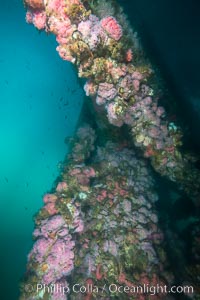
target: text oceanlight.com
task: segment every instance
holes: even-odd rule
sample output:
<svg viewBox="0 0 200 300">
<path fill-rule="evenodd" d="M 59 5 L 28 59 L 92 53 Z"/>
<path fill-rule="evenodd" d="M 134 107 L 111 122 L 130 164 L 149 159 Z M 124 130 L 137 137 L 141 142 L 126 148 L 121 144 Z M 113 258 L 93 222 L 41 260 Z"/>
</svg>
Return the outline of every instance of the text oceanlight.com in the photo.
<svg viewBox="0 0 200 300">
<path fill-rule="evenodd" d="M 78 293 L 85 294 L 102 294 L 105 292 L 112 294 L 150 294 L 148 295 L 165 294 L 193 294 L 194 290 L 193 286 L 188 285 L 182 286 L 172 286 L 162 285 L 156 284 L 158 285 L 153 285 L 145 284 L 136 286 L 136 285 L 131 286 L 121 285 L 117 283 L 113 283 L 109 285 L 105 284 L 102 286 L 97 286 L 93 284 L 82 284 L 78 283 L 71 286 L 64 286 L 60 284 L 50 284 L 52 285 L 41 284 L 37 283 L 39 284 L 33 285 L 28 284 L 25 288 L 26 292 L 47 293 L 52 294 L 56 294 L 58 293 L 62 295 L 72 293 L 80 294 Z"/>
</svg>

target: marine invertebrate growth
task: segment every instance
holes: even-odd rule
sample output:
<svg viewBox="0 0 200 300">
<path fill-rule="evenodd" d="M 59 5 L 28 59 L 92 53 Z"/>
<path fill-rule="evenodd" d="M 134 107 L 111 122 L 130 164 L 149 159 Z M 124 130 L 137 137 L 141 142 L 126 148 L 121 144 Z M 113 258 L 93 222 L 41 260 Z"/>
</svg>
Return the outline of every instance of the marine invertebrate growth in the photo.
<svg viewBox="0 0 200 300">
<path fill-rule="evenodd" d="M 35 220 L 36 227 L 33 234 L 35 241 L 33 248 L 28 257 L 27 271 L 27 275 L 21 287 L 22 291 L 20 299 L 45 299 L 45 298 L 54 300 L 57 299 L 61 300 L 66 298 L 66 294 L 61 292 L 64 290 L 68 290 L 68 284 L 66 280 L 66 276 L 70 275 L 74 267 L 74 252 L 75 242 L 72 235 L 83 231 L 84 226 L 80 214 L 78 206 L 71 200 L 66 200 L 65 195 L 66 191 L 66 186 L 63 182 L 58 184 L 58 186 L 54 194 L 47 194 L 43 197 L 46 204 L 39 212 Z M 46 286 L 52 286 L 50 285 L 60 287 L 53 292 L 55 293 L 50 293 Z M 63 215 L 60 209 L 65 204 L 65 209 Z M 32 287 L 31 291 L 26 289 L 28 285 Z"/>
<path fill-rule="evenodd" d="M 113 0 L 112 9 L 108 9 L 114 15 L 106 15 L 103 2 L 73 0 L 46 0 L 44 6 L 42 1 L 26 0 L 27 13 L 27 21 L 32 23 L 39 29 L 54 33 L 59 44 L 57 50 L 62 58 L 71 62 L 77 66 L 79 76 L 89 79 L 85 86 L 86 92 L 98 105 L 102 105 L 110 123 L 119 127 L 126 124 L 130 127 L 134 144 L 143 151 L 145 157 L 149 158 L 156 171 L 177 183 L 181 190 L 186 192 L 196 203 L 199 201 L 200 173 L 180 150 L 182 133 L 174 123 L 167 121 L 165 111 L 158 103 L 159 95 L 155 80 L 153 85 L 154 72 L 152 66 L 144 59 L 140 50 L 136 36 L 129 30 L 122 11 Z M 97 8 L 101 13 L 96 17 Z"/>
<path fill-rule="evenodd" d="M 75 259 L 76 271 L 74 274 L 73 281 L 80 285 L 84 282 L 92 281 L 93 289 L 83 294 L 78 294 L 78 299 L 85 299 L 86 296 L 90 299 L 112 299 L 113 296 L 117 299 L 128 299 L 131 297 L 139 299 L 150 299 L 152 297 L 142 292 L 134 292 L 134 287 L 145 282 L 151 284 L 170 285 L 174 277 L 166 270 L 168 263 L 162 244 L 163 239 L 163 235 L 158 225 L 158 221 L 154 204 L 158 198 L 153 189 L 153 182 L 147 171 L 144 161 L 138 161 L 135 156 L 134 152 L 124 147 L 121 149 L 118 144 L 109 142 L 103 147 L 99 147 L 96 154 L 93 158 L 94 165 L 96 170 L 94 179 L 88 190 L 84 191 L 84 197 L 80 195 L 82 212 L 85 223 L 85 230 L 79 237 L 77 241 L 77 247 L 75 253 Z M 113 283 L 124 286 L 129 286 L 130 290 L 125 293 L 120 294 L 118 290 L 112 291 L 108 289 Z M 162 293 L 157 295 L 155 299 L 165 299 L 165 295 Z M 77 294 L 72 292 L 70 296 L 73 299 L 77 299 Z M 86 165 L 80 168 L 82 173 L 88 166 Z M 98 287 L 107 287 L 103 290 Z M 162 276 L 159 275 L 162 269 Z"/>
<path fill-rule="evenodd" d="M 31 9 L 38 10 L 44 9 L 44 1 L 42 0 L 24 0 L 24 4 L 31 8 Z"/>
<path fill-rule="evenodd" d="M 146 161 L 138 160 L 132 150 L 122 145 L 113 142 L 108 139 L 104 146 L 94 145 L 95 136 L 94 131 L 90 126 L 84 126 L 78 130 L 72 142 L 73 146 L 71 153 L 62 168 L 62 181 L 58 183 L 54 193 L 44 195 L 45 206 L 40 210 L 35 220 L 36 227 L 33 234 L 36 241 L 28 257 L 27 275 L 22 286 L 21 300 L 44 299 L 56 300 L 75 299 L 128 299 L 136 297 L 140 299 L 169 299 L 162 290 L 154 297 L 146 291 L 134 291 L 134 287 L 142 284 L 161 285 L 170 287 L 173 281 L 173 276 L 170 272 L 167 258 L 163 245 L 163 234 L 159 226 L 155 206 L 158 197 L 154 190 L 152 177 L 146 166 Z M 53 214 L 48 212 L 45 207 L 47 203 L 55 203 L 56 210 Z M 130 288 L 124 294 L 115 289 L 114 283 L 124 289 Z M 51 291 L 46 287 L 59 286 L 61 289 Z M 80 286 L 87 286 L 91 285 L 83 291 L 79 290 Z M 27 286 L 33 287 L 32 291 L 27 290 Z M 43 288 L 38 289 L 38 284 L 40 284 Z"/>
<path fill-rule="evenodd" d="M 79 76 L 87 79 L 83 89 L 91 99 L 95 109 L 98 139 L 91 126 L 85 126 L 79 129 L 73 141 L 72 150 L 62 169 L 61 180 L 51 193 L 44 197 L 45 204 L 36 217 L 35 244 L 29 256 L 27 271 L 27 283 L 35 286 L 38 281 L 44 284 L 61 284 L 68 292 L 64 295 L 49 295 L 47 290 L 34 290 L 28 295 L 23 283 L 21 300 L 39 299 L 77 299 L 136 299 L 140 300 L 155 299 L 174 299 L 162 293 L 153 296 L 142 292 L 135 294 L 130 290 L 122 296 L 117 289 L 113 294 L 108 288 L 94 289 L 76 293 L 73 289 L 73 283 L 109 287 L 113 281 L 123 287 L 133 287 L 143 283 L 149 285 L 159 284 L 171 286 L 173 279 L 163 245 L 163 234 L 159 227 L 155 204 L 157 196 L 154 190 L 151 175 L 147 170 L 145 160 L 137 159 L 132 144 L 136 146 L 144 156 L 150 160 L 152 165 L 157 172 L 173 181 L 198 204 L 200 181 L 199 172 L 185 155 L 181 152 L 182 132 L 173 122 L 167 120 L 165 109 L 158 104 L 160 94 L 153 68 L 143 55 L 136 36 L 128 27 L 121 9 L 113 1 L 106 4 L 100 0 L 93 1 L 67 0 L 46 0 L 44 5 L 34 6 L 35 1 L 26 1 L 27 14 L 26 19 L 40 30 L 55 34 L 59 45 L 56 49 L 61 58 L 75 64 Z M 122 125 L 127 134 L 122 144 Z M 101 129 L 105 132 L 100 135 Z M 106 13 L 105 7 L 109 8 Z"/>
</svg>

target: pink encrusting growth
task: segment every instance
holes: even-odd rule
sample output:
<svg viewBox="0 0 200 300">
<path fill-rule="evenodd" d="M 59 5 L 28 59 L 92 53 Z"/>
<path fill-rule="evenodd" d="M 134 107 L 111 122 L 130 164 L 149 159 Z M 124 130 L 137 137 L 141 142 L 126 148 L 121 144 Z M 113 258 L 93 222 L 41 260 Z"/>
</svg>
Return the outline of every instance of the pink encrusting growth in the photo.
<svg viewBox="0 0 200 300">
<path fill-rule="evenodd" d="M 58 198 L 57 197 L 55 194 L 46 194 L 43 199 L 43 200 L 45 204 L 44 208 L 49 214 L 50 215 L 54 215 L 58 213 L 58 211 L 55 206 L 55 204 Z"/>
<path fill-rule="evenodd" d="M 100 38 L 104 38 L 105 36 L 105 35 L 102 30 L 101 25 L 98 18 L 96 16 L 92 15 L 90 15 L 88 20 L 84 21 L 82 21 L 79 23 L 77 28 L 80 33 L 91 49 L 93 50 L 97 47 L 101 40 Z"/>
<path fill-rule="evenodd" d="M 73 249 L 75 245 L 69 232 L 68 227 L 61 215 L 57 215 L 49 219 L 43 221 L 39 229 L 34 230 L 34 237 L 38 238 L 34 245 L 33 249 L 29 255 L 29 263 L 34 261 L 38 266 L 35 271 L 37 276 L 41 277 L 42 283 L 47 284 L 55 283 L 57 281 L 70 274 L 74 267 L 74 261 L 73 263 L 74 255 Z"/>
<path fill-rule="evenodd" d="M 58 192 L 67 191 L 68 187 L 67 183 L 65 182 L 59 182 L 56 188 L 57 193 Z"/>
<path fill-rule="evenodd" d="M 104 30 L 108 33 L 110 37 L 117 41 L 122 37 L 122 28 L 119 24 L 114 17 L 110 16 L 106 17 L 101 20 L 101 25 Z"/>
<path fill-rule="evenodd" d="M 34 13 L 32 21 L 35 27 L 40 30 L 45 29 L 46 23 L 46 16 L 45 12 L 41 12 L 39 11 Z"/>
<path fill-rule="evenodd" d="M 115 89 L 114 85 L 106 82 L 104 83 L 100 83 L 98 88 L 96 102 L 97 104 L 101 105 L 105 103 L 106 103 L 107 100 L 111 100 L 114 99 L 117 94 L 117 90 Z"/>
<path fill-rule="evenodd" d="M 125 60 L 128 62 L 131 62 L 133 58 L 133 54 L 132 49 L 128 49 L 125 56 Z"/>
<path fill-rule="evenodd" d="M 114 144 L 110 139 L 103 148 L 98 146 L 96 150 L 89 160 L 89 165 L 87 162 L 71 167 L 68 176 L 73 174 L 73 177 L 78 183 L 80 174 L 92 175 L 92 182 L 84 192 L 79 193 L 82 207 L 86 206 L 82 213 L 85 221 L 85 229 L 77 240 L 77 247 L 75 253 L 79 260 L 78 267 L 74 272 L 73 282 L 91 282 L 95 286 L 110 285 L 114 279 L 118 283 L 131 286 L 138 285 L 145 280 L 150 284 L 154 278 L 158 282 L 163 285 L 172 281 L 173 277 L 171 273 L 166 273 L 165 269 L 167 262 L 166 256 L 161 262 L 158 255 L 162 248 L 163 235 L 158 225 L 158 219 L 155 210 L 155 202 L 158 198 L 152 188 L 153 182 L 144 161 L 136 159 L 134 152 L 126 147 L 128 143 L 118 144 Z M 93 299 L 102 299 L 111 300 L 113 295 L 107 291 L 100 290 L 95 292 L 91 291 L 86 291 L 85 295 L 79 293 L 78 300 Z M 154 299 L 145 294 L 130 292 L 123 298 L 126 299 L 133 297 L 136 299 Z M 83 141 L 76 141 L 74 151 L 79 148 L 78 146 Z M 69 299 L 76 300 L 78 296 L 71 293 Z M 155 299 L 165 299 L 162 294 L 158 294 Z M 115 299 L 121 299 L 120 294 L 116 292 Z M 125 280 L 122 283 L 122 272 Z M 160 275 L 162 269 L 162 280 Z M 93 167 L 89 167 L 90 163 Z"/>
<path fill-rule="evenodd" d="M 44 0 L 24 0 L 25 5 L 27 5 L 27 7 L 28 7 L 35 10 L 39 10 L 44 9 L 45 5 L 44 7 Z"/>
<path fill-rule="evenodd" d="M 68 189 L 66 182 L 59 182 L 55 193 L 45 194 L 43 199 L 45 206 L 40 211 L 36 218 L 36 227 L 33 233 L 35 241 L 32 251 L 28 254 L 28 262 L 27 269 L 33 272 L 39 283 L 43 285 L 52 285 L 50 284 L 58 285 L 60 288 L 55 291 L 49 299 L 54 300 L 62 300 L 66 299 L 66 295 L 61 293 L 61 287 L 66 288 L 68 284 L 65 277 L 70 275 L 74 268 L 74 252 L 75 242 L 72 234 L 83 232 L 84 228 L 83 221 L 80 214 L 79 205 L 73 202 L 73 199 L 65 205 L 68 212 L 68 217 L 66 220 L 66 215 L 62 215 L 59 205 L 63 203 L 64 199 L 64 193 L 66 193 Z M 26 300 L 38 299 L 37 290 L 35 289 L 29 296 L 25 296 Z"/>
</svg>

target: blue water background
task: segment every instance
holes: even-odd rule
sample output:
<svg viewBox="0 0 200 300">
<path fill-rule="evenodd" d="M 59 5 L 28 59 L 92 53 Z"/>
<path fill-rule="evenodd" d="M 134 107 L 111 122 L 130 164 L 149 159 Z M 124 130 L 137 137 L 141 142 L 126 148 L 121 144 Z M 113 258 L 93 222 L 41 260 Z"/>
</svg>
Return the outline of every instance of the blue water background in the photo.
<svg viewBox="0 0 200 300">
<path fill-rule="evenodd" d="M 63 160 L 67 150 L 67 146 L 64 142 L 65 137 L 73 135 L 82 104 L 83 92 L 77 81 L 77 75 L 70 64 L 62 61 L 55 50 L 56 46 L 55 37 L 40 33 L 32 26 L 25 23 L 25 14 L 22 2 L 12 1 L 8 3 L 1 3 L 0 18 L 2 25 L 0 29 L 1 40 L 0 49 L 0 204 L 0 208 L 1 280 L 1 295 L 4 300 L 17 300 L 18 286 L 19 280 L 25 270 L 26 257 L 31 245 L 31 239 L 33 227 L 33 216 L 42 205 L 42 195 L 50 189 L 59 172 L 58 163 Z"/>
</svg>

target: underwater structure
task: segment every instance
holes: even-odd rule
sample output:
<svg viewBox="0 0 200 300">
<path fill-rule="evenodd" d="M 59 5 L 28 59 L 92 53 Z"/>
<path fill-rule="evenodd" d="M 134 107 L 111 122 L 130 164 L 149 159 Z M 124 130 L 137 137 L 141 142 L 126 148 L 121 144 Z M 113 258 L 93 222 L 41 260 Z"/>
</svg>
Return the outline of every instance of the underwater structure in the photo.
<svg viewBox="0 0 200 300">
<path fill-rule="evenodd" d="M 175 281 L 165 249 L 164 234 L 159 226 L 155 203 L 158 199 L 154 184 L 153 175 L 148 166 L 148 161 L 157 173 L 175 183 L 181 192 L 186 194 L 197 207 L 200 203 L 200 173 L 194 163 L 196 158 L 182 149 L 182 132 L 180 127 L 168 119 L 168 114 L 160 103 L 160 99 L 165 97 L 162 87 L 162 83 L 153 67 L 145 56 L 136 33 L 132 31 L 122 10 L 115 1 L 87 0 L 24 0 L 27 22 L 33 24 L 37 29 L 55 34 L 58 45 L 57 50 L 62 59 L 72 63 L 77 67 L 78 76 L 85 79 L 84 90 L 91 100 L 87 105 L 88 115 L 87 124 L 81 125 L 71 143 L 71 153 L 63 163 L 60 177 L 54 190 L 44 196 L 44 206 L 35 217 L 34 245 L 28 257 L 27 272 L 21 287 L 21 300 L 50 299 L 50 300 L 79 299 L 89 300 L 96 299 L 135 299 L 140 300 L 155 299 L 176 299 L 177 289 L 173 290 Z M 193 299 L 199 299 L 199 293 L 187 289 L 188 285 L 198 287 L 197 275 L 200 268 L 198 251 L 199 247 L 199 231 L 195 230 L 193 248 L 196 257 L 195 262 L 184 277 L 181 293 Z"/>
</svg>

